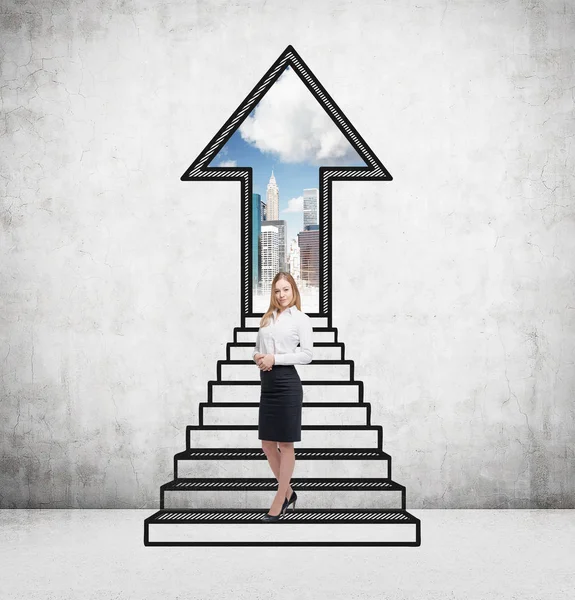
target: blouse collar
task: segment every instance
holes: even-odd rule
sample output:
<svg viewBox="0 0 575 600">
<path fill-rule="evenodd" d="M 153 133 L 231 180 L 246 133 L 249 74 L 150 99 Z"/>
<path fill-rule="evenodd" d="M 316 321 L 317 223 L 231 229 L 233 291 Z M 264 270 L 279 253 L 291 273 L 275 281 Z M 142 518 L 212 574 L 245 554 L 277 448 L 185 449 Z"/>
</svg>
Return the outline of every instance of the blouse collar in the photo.
<svg viewBox="0 0 575 600">
<path fill-rule="evenodd" d="M 294 305 L 291 306 L 283 311 L 282 312 L 288 311 L 290 314 L 293 314 L 296 309 L 297 311 L 297 307 Z M 278 313 L 278 309 L 274 309 L 273 313 L 275 317 Z"/>
</svg>

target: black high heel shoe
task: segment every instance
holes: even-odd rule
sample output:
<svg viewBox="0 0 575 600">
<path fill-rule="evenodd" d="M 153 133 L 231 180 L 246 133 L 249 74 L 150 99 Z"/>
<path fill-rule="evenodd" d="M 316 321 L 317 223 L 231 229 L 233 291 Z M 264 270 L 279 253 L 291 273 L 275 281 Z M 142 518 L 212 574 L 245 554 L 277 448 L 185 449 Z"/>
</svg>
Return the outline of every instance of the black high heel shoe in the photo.
<svg viewBox="0 0 575 600">
<path fill-rule="evenodd" d="M 283 510 L 283 506 L 282 509 L 278 515 L 272 515 L 268 513 L 264 515 L 263 519 L 262 517 L 262 522 L 274 522 L 279 521 L 281 514 L 282 516 Z"/>
<path fill-rule="evenodd" d="M 292 490 L 292 493 L 288 501 L 287 497 L 282 505 L 282 509 L 280 514 L 284 514 L 289 506 L 289 505 L 293 503 L 293 507 L 292 511 L 296 510 L 295 509 L 295 504 L 297 499 L 297 495 L 295 491 L 296 490 Z"/>
</svg>

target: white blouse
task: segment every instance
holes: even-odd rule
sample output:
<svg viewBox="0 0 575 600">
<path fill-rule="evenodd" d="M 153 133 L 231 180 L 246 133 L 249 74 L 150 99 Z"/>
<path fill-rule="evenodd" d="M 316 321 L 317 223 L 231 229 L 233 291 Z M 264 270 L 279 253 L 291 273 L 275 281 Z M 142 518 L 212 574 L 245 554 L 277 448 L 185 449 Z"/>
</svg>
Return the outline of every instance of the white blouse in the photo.
<svg viewBox="0 0 575 600">
<path fill-rule="evenodd" d="M 256 353 L 267 354 L 274 354 L 275 365 L 283 365 L 306 364 L 312 362 L 313 348 L 313 327 L 311 318 L 305 313 L 300 311 L 294 305 L 283 310 L 278 318 L 276 309 L 268 326 L 259 328 L 252 357 L 254 361 Z M 300 349 L 296 350 L 299 341 Z"/>
</svg>

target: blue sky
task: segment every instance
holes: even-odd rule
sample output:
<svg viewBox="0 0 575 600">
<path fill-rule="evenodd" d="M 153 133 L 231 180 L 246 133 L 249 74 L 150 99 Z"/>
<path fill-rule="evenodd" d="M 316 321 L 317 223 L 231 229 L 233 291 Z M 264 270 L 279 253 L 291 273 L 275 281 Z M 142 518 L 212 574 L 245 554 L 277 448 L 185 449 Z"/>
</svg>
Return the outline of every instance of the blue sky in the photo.
<svg viewBox="0 0 575 600">
<path fill-rule="evenodd" d="M 272 87 L 260 101 L 212 161 L 209 166 L 250 166 L 253 170 L 253 192 L 260 194 L 265 203 L 267 186 L 273 168 L 280 195 L 279 218 L 288 221 L 288 248 L 293 238 L 297 239 L 297 233 L 303 229 L 303 207 L 302 198 L 304 188 L 319 188 L 319 166 L 339 165 L 364 166 L 364 163 L 327 114 L 294 72 L 288 67 Z"/>
</svg>

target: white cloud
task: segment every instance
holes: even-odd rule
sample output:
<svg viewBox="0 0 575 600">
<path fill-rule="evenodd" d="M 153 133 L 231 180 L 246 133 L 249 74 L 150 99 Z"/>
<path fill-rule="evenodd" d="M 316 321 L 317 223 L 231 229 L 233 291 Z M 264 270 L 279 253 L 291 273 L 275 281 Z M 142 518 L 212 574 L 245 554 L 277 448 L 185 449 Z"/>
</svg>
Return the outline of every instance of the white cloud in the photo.
<svg viewBox="0 0 575 600">
<path fill-rule="evenodd" d="M 299 196 L 291 199 L 288 202 L 288 208 L 282 210 L 279 212 L 286 213 L 299 213 L 303 212 L 303 196 Z"/>
<path fill-rule="evenodd" d="M 237 166 L 237 162 L 234 160 L 223 160 L 225 161 L 220 161 L 217 166 L 220 167 L 235 167 Z"/>
<path fill-rule="evenodd" d="M 263 152 L 269 152 L 279 155 L 280 160 L 287 163 L 308 162 L 315 164 L 343 164 L 351 159 L 357 159 L 357 154 L 331 119 L 292 69 L 287 69 L 259 103 L 256 107 L 253 116 L 249 115 L 239 128 L 240 133 L 243 139 Z"/>
</svg>

